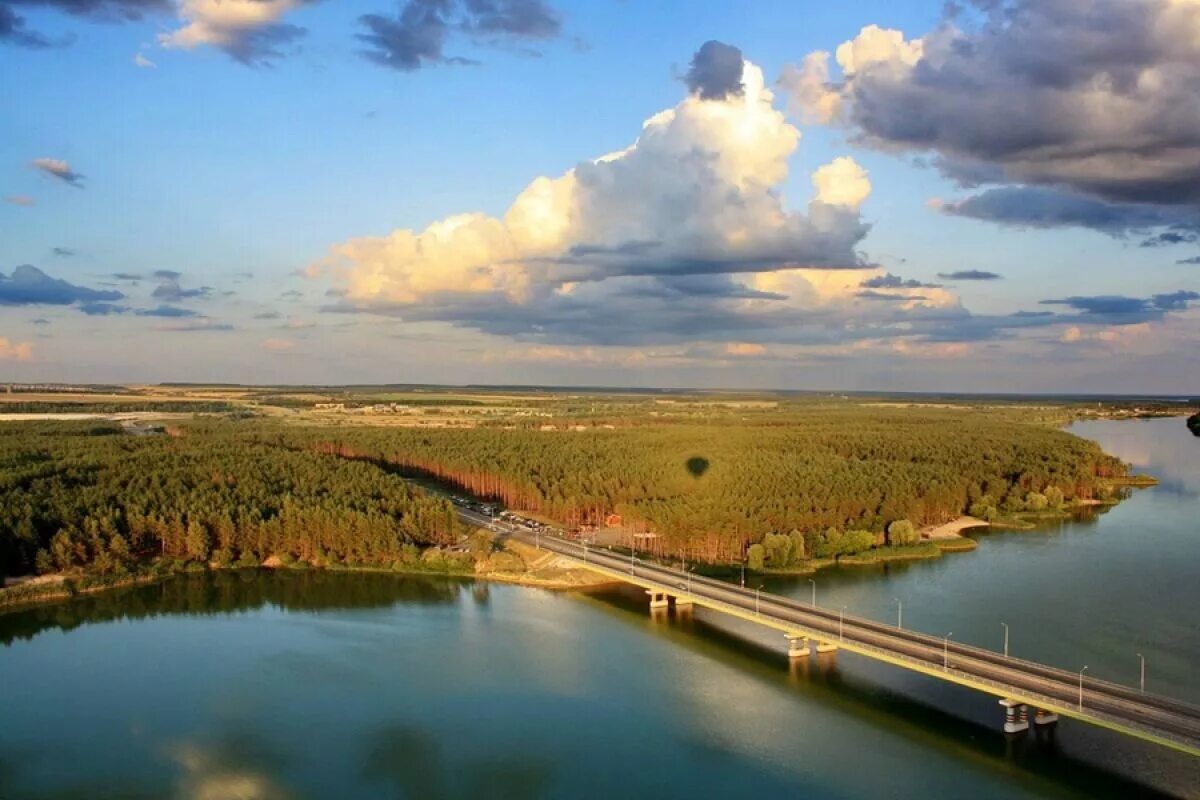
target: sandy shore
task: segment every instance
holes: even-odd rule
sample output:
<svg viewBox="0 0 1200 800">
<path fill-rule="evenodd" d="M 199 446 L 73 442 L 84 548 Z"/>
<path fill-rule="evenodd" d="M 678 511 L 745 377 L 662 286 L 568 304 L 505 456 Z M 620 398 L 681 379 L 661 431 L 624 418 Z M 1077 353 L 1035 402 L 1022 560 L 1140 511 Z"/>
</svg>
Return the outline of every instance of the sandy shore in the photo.
<svg viewBox="0 0 1200 800">
<path fill-rule="evenodd" d="M 964 530 L 977 527 L 987 527 L 989 523 L 974 517 L 964 515 L 950 522 L 936 526 L 928 526 L 919 530 L 922 539 L 931 541 L 961 538 Z"/>
</svg>

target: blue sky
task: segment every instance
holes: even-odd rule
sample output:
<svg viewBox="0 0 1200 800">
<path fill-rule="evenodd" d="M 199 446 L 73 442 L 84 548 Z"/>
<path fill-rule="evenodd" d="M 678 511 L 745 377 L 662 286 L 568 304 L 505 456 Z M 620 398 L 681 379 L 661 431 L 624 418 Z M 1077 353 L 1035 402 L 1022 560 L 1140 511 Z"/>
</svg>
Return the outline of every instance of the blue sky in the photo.
<svg viewBox="0 0 1200 800">
<path fill-rule="evenodd" d="M 853 4 L 508 0 L 324 0 L 92 0 L 82 3 L 0 0 L 0 334 L 0 373 L 19 381 L 469 382 L 878 389 L 1200 392 L 1194 344 L 1200 325 L 1197 234 L 1200 119 L 1174 108 L 1200 104 L 1200 37 L 1177 39 L 1162 30 L 1200 30 L 1200 5 L 1190 0 L 1107 0 L 1085 20 L 1067 0 L 1004 3 L 1011 19 L 1036 22 L 1053 5 L 1059 12 L 1037 42 L 972 5 L 949 15 L 940 1 Z M 424 62 L 407 71 L 368 60 L 363 14 L 401 23 L 409 7 L 430 6 L 444 25 L 442 56 L 479 63 Z M 541 175 L 558 188 L 550 207 L 517 199 Z M 732 64 L 735 90 L 705 100 L 705 80 Z M 1076 59 L 1071 44 L 1093 25 L 1113 39 Z M 245 4 L 273 6 L 266 20 L 244 25 L 235 13 Z M 1128 64 L 1119 45 L 1141 31 L 1141 62 Z M 434 235 L 426 227 L 471 211 L 479 218 Z M 392 57 L 408 57 L 413 30 L 385 43 Z M 815 72 L 805 56 L 828 51 L 828 74 Z M 517 225 L 505 212 L 533 207 L 537 218 Z M 639 143 L 617 161 L 576 167 Z M 997 274 L 991 281 L 944 277 L 966 271 Z M 643 122 L 669 108 L 673 117 L 643 132 Z M 260 45 L 288 25 L 271 52 Z"/>
</svg>

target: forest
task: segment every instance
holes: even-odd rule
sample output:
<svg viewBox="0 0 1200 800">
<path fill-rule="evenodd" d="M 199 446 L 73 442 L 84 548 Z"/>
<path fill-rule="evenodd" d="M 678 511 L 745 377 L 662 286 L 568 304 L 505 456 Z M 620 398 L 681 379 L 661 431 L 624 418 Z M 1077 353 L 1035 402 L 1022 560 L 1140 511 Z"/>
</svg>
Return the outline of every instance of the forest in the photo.
<svg viewBox="0 0 1200 800">
<path fill-rule="evenodd" d="M 386 428 L 346 423 L 333 428 L 259 418 L 201 419 L 181 423 L 168 435 L 133 437 L 109 423 L 38 422 L 0 426 L 0 568 L 12 575 L 88 570 L 110 575 L 150 561 L 257 565 L 268 559 L 316 564 L 381 565 L 422 562 L 424 550 L 454 544 L 465 532 L 445 497 L 403 480 L 403 476 L 423 478 L 579 529 L 618 521 L 627 530 L 653 533 L 644 546 L 661 555 L 715 563 L 741 561 L 779 567 L 799 560 L 853 555 L 873 548 L 913 545 L 919 526 L 947 522 L 967 512 L 986 519 L 1011 513 L 1060 509 L 1110 492 L 1105 479 L 1124 476 L 1126 467 L 1094 444 L 1005 411 L 845 406 L 801 406 L 770 414 L 724 414 L 703 422 L 642 417 L 635 426 L 579 425 L 551 430 L 503 425 L 462 428 Z"/>
<path fill-rule="evenodd" d="M 472 429 L 379 429 L 346 426 L 334 431 L 296 427 L 279 434 L 280 441 L 301 441 L 330 454 L 369 458 L 452 484 L 466 492 L 503 503 L 506 507 L 541 514 L 571 527 L 600 525 L 614 513 L 626 524 L 656 533 L 654 548 L 662 554 L 712 562 L 741 560 L 748 546 L 771 534 L 797 534 L 793 553 L 808 558 L 847 554 L 886 544 L 889 524 L 905 519 L 916 526 L 946 522 L 968 512 L 987 520 L 1006 513 L 1047 510 L 1108 494 L 1105 478 L 1124 476 L 1126 467 L 1093 443 L 1049 427 L 1024 422 L 1014 413 L 992 414 L 983 411 L 846 406 L 804 408 L 783 414 L 724 418 L 717 423 L 653 422 L 626 428 L 597 427 L 577 430 L 484 427 Z M 858 547 L 845 540 L 852 531 Z"/>
<path fill-rule="evenodd" d="M 258 565 L 270 557 L 318 564 L 336 562 L 377 566 L 419 559 L 423 548 L 454 543 L 463 531 L 450 503 L 367 463 L 336 460 L 264 443 L 254 422 L 195 421 L 180 436 L 130 436 L 108 423 L 43 422 L 0 425 L 0 569 L 9 574 L 68 572 L 83 568 L 103 574 L 121 574 L 149 561 Z"/>
</svg>

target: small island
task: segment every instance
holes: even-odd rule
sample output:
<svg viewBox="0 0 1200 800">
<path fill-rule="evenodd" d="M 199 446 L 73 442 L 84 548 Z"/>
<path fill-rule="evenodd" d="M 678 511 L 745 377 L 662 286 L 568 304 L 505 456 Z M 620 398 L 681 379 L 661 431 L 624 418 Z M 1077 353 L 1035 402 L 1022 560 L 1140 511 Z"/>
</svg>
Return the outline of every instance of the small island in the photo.
<svg viewBox="0 0 1200 800">
<path fill-rule="evenodd" d="M 1200 437 L 1200 412 L 1191 416 L 1187 420 L 1187 426 L 1193 435 Z"/>
</svg>

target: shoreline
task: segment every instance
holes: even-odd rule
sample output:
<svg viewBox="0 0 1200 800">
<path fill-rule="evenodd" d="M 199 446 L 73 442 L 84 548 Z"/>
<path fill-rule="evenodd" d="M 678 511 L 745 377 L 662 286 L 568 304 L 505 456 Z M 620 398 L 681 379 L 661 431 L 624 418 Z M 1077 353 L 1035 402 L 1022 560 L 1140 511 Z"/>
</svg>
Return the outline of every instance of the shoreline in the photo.
<svg viewBox="0 0 1200 800">
<path fill-rule="evenodd" d="M 497 553 L 515 552 L 528 567 L 523 573 L 488 569 L 485 562 L 479 562 L 474 569 L 460 571 L 336 565 L 316 566 L 305 563 L 301 566 L 280 564 L 277 559 L 268 559 L 262 564 L 252 566 L 233 564 L 222 566 L 209 563 L 206 567 L 149 573 L 133 574 L 109 581 L 85 575 L 65 575 L 39 576 L 0 587 L 0 615 L 18 612 L 39 606 L 51 605 L 105 592 L 151 585 L 182 576 L 212 572 L 232 572 L 247 570 L 388 574 L 402 576 L 419 576 L 484 581 L 555 591 L 586 591 L 620 583 L 578 566 L 556 567 L 557 555 L 547 552 L 539 556 L 535 562 L 529 564 L 519 549 L 533 550 L 526 545 L 509 541 Z M 28 597 L 20 597 L 25 587 L 45 586 L 45 591 L 29 592 Z M 81 587 L 77 581 L 97 581 Z"/>
</svg>

